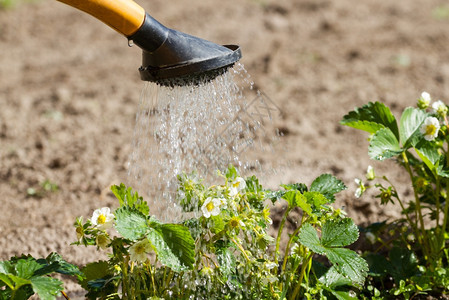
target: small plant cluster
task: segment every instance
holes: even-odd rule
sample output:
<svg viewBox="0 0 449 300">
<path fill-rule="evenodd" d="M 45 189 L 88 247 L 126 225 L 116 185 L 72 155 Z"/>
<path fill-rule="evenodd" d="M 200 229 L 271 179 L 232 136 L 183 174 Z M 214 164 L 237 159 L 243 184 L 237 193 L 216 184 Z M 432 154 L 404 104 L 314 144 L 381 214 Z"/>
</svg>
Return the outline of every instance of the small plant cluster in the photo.
<svg viewBox="0 0 449 300">
<path fill-rule="evenodd" d="M 396 220 L 373 224 L 366 228 L 366 237 L 378 248 L 365 256 L 370 266 L 368 286 L 370 299 L 385 299 L 383 297 L 403 295 L 406 300 L 421 294 L 441 294 L 449 291 L 449 251 L 448 247 L 449 189 L 449 128 L 447 116 L 448 108 L 440 99 L 432 103 L 431 95 L 424 91 L 417 102 L 417 107 L 409 107 L 404 110 L 398 122 L 387 106 L 379 102 L 369 103 L 348 113 L 340 123 L 370 133 L 368 153 L 372 159 L 382 161 L 393 158 L 409 178 L 412 191 L 411 196 L 403 197 L 394 185 L 386 176 L 376 176 L 373 168 L 369 166 L 366 176 L 367 184 L 356 178 L 357 187 L 356 196 L 360 197 L 367 188 L 377 188 L 381 204 L 393 203 L 400 206 L 402 217 Z"/>
<path fill-rule="evenodd" d="M 177 195 L 186 213 L 190 212 L 198 215 L 179 224 L 163 223 L 151 215 L 147 203 L 134 191 L 123 184 L 111 188 L 120 203 L 115 212 L 106 207 L 95 210 L 91 218 L 85 221 L 81 217 L 76 220 L 75 225 L 78 240 L 74 244 L 96 247 L 100 251 L 106 251 L 110 258 L 106 261 L 96 261 L 79 269 L 64 262 L 61 268 L 56 265 L 44 271 L 27 270 L 25 275 L 21 273 L 24 267 L 15 267 L 17 258 L 3 263 L 4 268 L 0 268 L 0 296 L 6 299 L 26 299 L 18 296 L 18 289 L 22 287 L 29 297 L 34 291 L 43 299 L 54 299 L 62 290 L 60 282 L 48 276 L 52 270 L 76 276 L 80 284 L 87 292 L 87 299 L 309 299 L 322 298 L 355 299 L 363 286 L 368 270 L 367 262 L 355 252 L 345 247 L 358 240 L 359 229 L 342 211 L 333 209 L 331 205 L 337 193 L 347 188 L 342 182 L 329 174 L 320 175 L 308 188 L 305 184 L 284 184 L 281 191 L 264 190 L 256 177 L 242 178 L 234 167 L 230 166 L 224 174 L 219 174 L 223 179 L 223 184 L 206 187 L 195 174 L 183 174 L 178 176 L 179 184 Z M 270 200 L 274 203 L 282 200 L 286 207 L 274 238 L 268 234 L 272 224 L 268 204 Z M 292 218 L 295 210 L 297 228 L 290 234 L 283 232 L 288 218 Z M 36 278 L 48 282 L 49 291 L 45 293 L 35 284 Z M 282 236 L 289 242 L 281 247 Z M 46 266 L 54 260 L 47 260 Z"/>
<path fill-rule="evenodd" d="M 97 209 L 86 223 L 80 217 L 75 224 L 79 240 L 76 244 L 93 245 L 100 249 L 112 250 L 109 261 L 97 262 L 86 266 L 82 271 L 90 275 L 81 284 L 87 289 L 89 298 L 118 299 L 208 299 L 296 299 L 307 297 L 311 299 L 317 296 L 334 295 L 350 297 L 362 286 L 368 270 L 366 261 L 353 251 L 344 247 L 357 240 L 360 232 L 351 219 L 345 217 L 342 212 L 331 207 L 335 194 L 346 188 L 342 182 L 330 175 L 321 175 L 308 188 L 303 184 L 284 185 L 281 191 L 264 190 L 255 176 L 243 179 L 232 165 L 222 177 L 225 183 L 208 187 L 194 174 L 178 176 L 179 186 L 177 197 L 185 212 L 197 212 L 198 216 L 187 220 L 180 224 L 163 224 L 150 215 L 148 206 L 137 193 L 123 185 L 111 188 L 121 205 L 113 214 L 108 208 Z M 285 201 L 287 208 L 280 223 L 276 240 L 267 233 L 272 223 L 266 200 Z M 287 217 L 293 209 L 300 209 L 302 213 L 297 221 L 298 227 L 288 238 L 288 242 L 281 253 L 281 237 Z M 322 264 L 314 259 L 315 255 L 327 258 Z M 119 235 L 113 236 L 107 231 L 113 227 Z"/>
<path fill-rule="evenodd" d="M 344 125 L 366 131 L 370 134 L 368 153 L 372 159 L 380 161 L 394 159 L 409 178 L 412 192 L 403 196 L 389 178 L 376 175 L 373 168 L 369 166 L 364 180 L 357 179 L 356 197 L 361 197 L 367 189 L 374 189 L 381 204 L 396 203 L 401 209 L 401 218 L 372 224 L 362 229 L 366 238 L 362 255 L 348 248 L 359 238 L 359 229 L 343 211 L 332 207 L 336 195 L 347 187 L 333 175 L 325 174 L 318 177 L 308 186 L 302 183 L 281 185 L 281 190 L 265 190 L 255 177 L 242 178 L 233 166 L 218 174 L 222 180 L 221 184 L 207 186 L 195 173 L 178 175 L 177 199 L 188 219 L 179 223 L 163 223 L 153 216 L 148 205 L 139 194 L 123 184 L 111 188 L 118 201 L 118 208 L 112 211 L 108 206 L 95 210 L 89 219 L 78 218 L 75 223 L 77 238 L 76 245 L 92 246 L 108 254 L 108 259 L 91 263 L 81 268 L 67 263 L 54 252 L 45 259 L 35 259 L 29 256 L 15 257 L 8 261 L 0 262 L 0 299 L 26 299 L 35 293 L 43 300 L 52 300 L 61 294 L 68 299 L 62 289 L 62 282 L 49 276 L 55 273 L 75 276 L 89 299 L 347 299 L 412 299 L 420 295 L 440 296 L 449 291 L 449 126 L 447 118 L 448 108 L 442 101 L 431 102 L 430 94 L 424 92 L 418 100 L 417 107 L 406 108 L 398 121 L 387 106 L 379 102 L 371 102 L 348 113 L 340 123 Z M 270 216 L 269 203 L 280 203 L 286 208 L 275 227 Z M 287 221 L 296 225 L 290 232 L 285 229 Z"/>
</svg>

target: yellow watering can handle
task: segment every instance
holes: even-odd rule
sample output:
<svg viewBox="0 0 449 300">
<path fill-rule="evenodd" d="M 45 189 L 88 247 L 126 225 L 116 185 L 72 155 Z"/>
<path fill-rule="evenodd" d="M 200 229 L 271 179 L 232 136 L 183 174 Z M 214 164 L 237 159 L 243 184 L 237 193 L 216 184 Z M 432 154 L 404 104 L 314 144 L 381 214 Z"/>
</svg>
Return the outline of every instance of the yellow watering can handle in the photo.
<svg viewBox="0 0 449 300">
<path fill-rule="evenodd" d="M 145 19 L 145 10 L 132 0 L 57 0 L 85 12 L 93 16 L 125 36 L 132 36 L 141 26 Z"/>
</svg>

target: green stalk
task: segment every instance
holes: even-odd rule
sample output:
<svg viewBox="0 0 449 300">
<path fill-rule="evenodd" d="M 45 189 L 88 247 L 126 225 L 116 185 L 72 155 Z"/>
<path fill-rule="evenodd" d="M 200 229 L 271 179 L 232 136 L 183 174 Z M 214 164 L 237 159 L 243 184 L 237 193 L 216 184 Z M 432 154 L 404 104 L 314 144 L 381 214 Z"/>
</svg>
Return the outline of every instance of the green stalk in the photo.
<svg viewBox="0 0 449 300">
<path fill-rule="evenodd" d="M 439 219 L 440 209 L 440 199 L 439 201 L 440 193 L 441 189 L 440 182 L 438 175 L 434 175 L 436 176 L 436 190 L 435 194 L 436 200 L 436 229 L 440 228 L 439 227 Z"/>
<path fill-rule="evenodd" d="M 287 219 L 287 217 L 291 209 L 289 206 L 284 214 L 280 224 L 279 227 L 277 235 L 275 251 L 274 263 L 275 262 L 277 266 L 278 264 L 279 256 L 279 252 L 281 236 L 283 229 L 284 226 Z"/>
<path fill-rule="evenodd" d="M 128 270 L 129 256 L 125 256 L 125 258 L 122 265 L 122 288 L 123 296 L 125 299 L 128 295 Z"/>
<path fill-rule="evenodd" d="M 415 213 L 419 221 L 423 237 L 422 236 L 422 241 L 423 251 L 426 256 L 429 257 L 428 248 L 427 242 L 428 242 L 427 238 L 427 234 L 425 230 L 423 218 L 421 205 L 417 191 L 415 187 L 413 187 L 414 195 L 416 203 L 416 208 Z M 413 175 L 405 150 L 402 154 L 407 172 L 409 173 L 410 178 L 413 183 Z M 419 236 L 416 237 L 419 239 Z"/>
<path fill-rule="evenodd" d="M 281 271 L 282 274 L 285 270 L 287 261 L 288 254 L 290 249 L 290 246 L 294 238 L 298 233 L 302 226 L 302 224 L 304 216 L 304 211 L 303 214 L 302 214 L 299 226 L 298 226 L 290 237 L 290 239 L 289 239 L 285 250 L 283 263 Z"/>
<path fill-rule="evenodd" d="M 238 247 L 248 262 L 250 262 L 251 261 L 249 257 L 247 255 L 243 247 L 233 238 L 229 239 Z"/>
<path fill-rule="evenodd" d="M 309 253 L 306 259 L 304 264 L 302 265 L 301 270 L 300 277 L 296 286 L 291 297 L 290 296 L 290 300 L 295 300 L 300 290 L 301 286 L 305 273 L 306 269 L 309 264 L 311 259 L 312 259 L 313 253 L 312 251 L 311 253 Z"/>
<path fill-rule="evenodd" d="M 396 198 L 398 201 L 403 212 L 404 210 L 407 221 L 411 227 L 415 235 L 418 239 L 420 238 L 419 231 L 415 223 L 413 222 L 412 221 L 408 213 L 407 211 L 406 213 L 405 207 L 397 192 L 397 190 L 393 184 L 384 176 L 383 179 L 387 181 L 394 190 L 396 193 Z"/>
<path fill-rule="evenodd" d="M 444 210 L 444 214 L 443 223 L 441 229 L 439 241 L 440 243 L 440 248 L 443 249 L 444 249 L 444 235 L 446 231 L 447 223 L 448 219 L 449 207 L 449 194 L 447 190 L 446 192 L 446 197 Z M 447 180 L 447 185 L 445 186 L 449 187 L 449 180 Z"/>
</svg>

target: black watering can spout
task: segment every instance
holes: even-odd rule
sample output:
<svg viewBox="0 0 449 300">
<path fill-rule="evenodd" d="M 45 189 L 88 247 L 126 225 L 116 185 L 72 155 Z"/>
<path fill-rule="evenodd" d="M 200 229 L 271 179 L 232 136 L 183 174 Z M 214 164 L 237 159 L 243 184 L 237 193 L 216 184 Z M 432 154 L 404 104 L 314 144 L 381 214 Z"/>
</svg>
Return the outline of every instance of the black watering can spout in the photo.
<svg viewBox="0 0 449 300">
<path fill-rule="evenodd" d="M 235 45 L 222 46 L 166 27 L 152 17 L 142 8 L 132 0 L 117 0 L 113 1 L 105 0 L 58 0 L 94 16 L 125 36 L 144 51 L 142 65 L 139 70 L 142 80 L 155 82 L 164 85 L 181 85 L 196 84 L 203 81 L 212 79 L 224 72 L 241 58 L 241 52 L 239 47 Z"/>
</svg>

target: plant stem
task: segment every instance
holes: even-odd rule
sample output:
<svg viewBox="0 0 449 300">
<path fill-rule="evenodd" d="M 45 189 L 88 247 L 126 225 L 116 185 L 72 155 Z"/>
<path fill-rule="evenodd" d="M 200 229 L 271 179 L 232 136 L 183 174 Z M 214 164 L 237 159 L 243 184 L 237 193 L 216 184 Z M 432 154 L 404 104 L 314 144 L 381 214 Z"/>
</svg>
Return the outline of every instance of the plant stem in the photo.
<svg viewBox="0 0 449 300">
<path fill-rule="evenodd" d="M 421 238 L 423 250 L 424 254 L 428 257 L 429 257 L 428 248 L 427 242 L 428 242 L 423 220 L 421 204 L 419 198 L 417 191 L 415 187 L 413 187 L 414 194 L 416 205 L 415 213 L 416 213 L 417 220 L 419 220 L 420 226 L 422 232 L 422 236 Z M 408 172 L 411 180 L 413 183 L 413 175 L 405 150 L 402 154 L 407 172 Z M 417 238 L 420 239 L 420 237 L 418 234 Z"/>
<path fill-rule="evenodd" d="M 249 257 L 247 255 L 245 251 L 241 245 L 233 238 L 231 238 L 231 240 L 240 250 L 248 262 L 250 262 L 251 261 Z"/>
<path fill-rule="evenodd" d="M 295 230 L 288 241 L 284 254 L 284 258 L 282 268 L 281 270 L 282 274 L 285 270 L 288 256 L 289 249 L 290 251 L 290 246 L 294 238 L 298 233 L 302 226 L 302 224 L 304 216 L 304 212 L 303 211 L 299 225 Z"/>
<path fill-rule="evenodd" d="M 291 209 L 289 206 L 284 214 L 280 224 L 279 227 L 277 235 L 275 251 L 274 263 L 275 261 L 276 265 L 278 265 L 279 255 L 279 251 L 281 236 L 283 229 L 284 226 L 288 215 L 291 210 Z"/>
<path fill-rule="evenodd" d="M 128 295 L 128 268 L 129 256 L 125 256 L 122 266 L 122 288 L 123 296 L 125 299 Z"/>
<path fill-rule="evenodd" d="M 395 191 L 396 195 L 396 199 L 397 199 L 403 212 L 405 212 L 405 214 L 407 221 L 411 227 L 416 237 L 419 239 L 419 231 L 415 223 L 413 222 L 412 221 L 407 211 L 406 210 L 404 205 L 397 192 L 397 190 L 395 186 L 384 176 L 383 179 L 387 181 Z"/>
<path fill-rule="evenodd" d="M 154 278 L 154 275 L 152 271 L 151 264 L 147 264 L 147 266 L 150 276 L 153 288 L 153 295 L 156 296 L 157 296 L 157 291 Z"/>
<path fill-rule="evenodd" d="M 446 230 L 448 218 L 449 208 L 449 194 L 446 190 L 446 197 L 445 201 L 444 214 L 443 223 L 441 229 L 439 241 L 440 243 L 440 249 L 438 250 L 444 249 L 444 237 Z M 449 186 L 449 180 L 447 180 L 447 190 Z"/>
<path fill-rule="evenodd" d="M 301 286 L 305 273 L 305 271 L 310 262 L 311 259 L 313 255 L 313 252 L 310 252 L 305 260 L 305 263 L 302 265 L 301 270 L 300 277 L 296 286 L 291 297 L 290 296 L 290 300 L 295 300 L 300 290 Z"/>
</svg>

